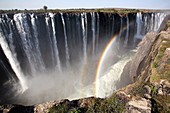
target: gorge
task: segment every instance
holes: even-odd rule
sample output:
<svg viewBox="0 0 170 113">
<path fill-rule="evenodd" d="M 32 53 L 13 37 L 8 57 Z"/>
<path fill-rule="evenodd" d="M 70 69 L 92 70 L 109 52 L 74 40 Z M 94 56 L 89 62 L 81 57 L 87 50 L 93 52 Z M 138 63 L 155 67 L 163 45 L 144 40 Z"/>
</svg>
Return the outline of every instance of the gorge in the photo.
<svg viewBox="0 0 170 113">
<path fill-rule="evenodd" d="M 161 23 L 167 14 L 164 12 L 141 12 L 129 13 L 125 15 L 121 15 L 116 13 L 106 12 L 68 12 L 46 13 L 37 13 L 30 12 L 26 13 L 4 13 L 0 14 L 0 73 L 2 73 L 0 78 L 1 90 L 2 88 L 0 103 L 7 103 L 24 104 L 29 105 L 43 102 L 51 100 L 57 100 L 65 98 L 69 98 L 69 99 L 93 96 L 100 97 L 110 96 L 113 91 L 117 90 L 116 86 L 113 86 L 119 79 L 124 67 L 128 61 L 132 58 L 134 53 L 133 51 L 146 33 L 153 31 L 157 32 Z M 95 82 L 107 73 L 111 73 L 110 76 L 114 78 L 109 82 L 113 82 L 109 87 L 107 83 L 109 78 L 105 77 L 98 82 Z M 113 71 L 108 71 L 113 69 Z"/>
</svg>

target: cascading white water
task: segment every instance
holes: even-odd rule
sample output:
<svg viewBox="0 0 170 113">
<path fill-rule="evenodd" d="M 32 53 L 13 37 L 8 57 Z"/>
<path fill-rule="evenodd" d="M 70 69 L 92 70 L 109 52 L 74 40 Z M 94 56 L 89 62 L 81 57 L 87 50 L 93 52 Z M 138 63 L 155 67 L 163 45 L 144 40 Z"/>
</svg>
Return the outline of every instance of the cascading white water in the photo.
<svg viewBox="0 0 170 113">
<path fill-rule="evenodd" d="M 35 54 L 33 54 L 33 45 L 31 41 L 31 34 L 27 20 L 27 18 L 26 14 L 20 13 L 19 14 L 15 14 L 14 16 L 14 20 L 16 24 L 16 26 L 19 32 L 21 40 L 22 40 L 22 45 L 28 59 L 32 74 L 33 75 L 35 75 L 37 67 L 37 66 L 34 65 L 36 61 Z"/>
<path fill-rule="evenodd" d="M 57 59 L 57 67 L 60 72 L 62 72 L 61 63 L 60 62 L 59 53 L 57 45 L 59 44 L 57 44 L 56 35 L 55 26 L 54 22 L 55 22 L 54 18 L 54 14 L 50 13 L 49 14 L 51 18 L 52 26 L 52 30 L 53 34 L 52 41 L 54 46 L 53 50 L 54 48 L 54 53 L 55 57 L 53 58 Z"/>
<path fill-rule="evenodd" d="M 34 37 L 35 39 L 34 38 L 35 42 L 35 52 L 38 54 L 35 55 L 36 59 L 36 63 L 37 65 L 40 69 L 40 71 L 44 71 L 45 69 L 45 64 L 44 64 L 40 50 L 38 38 L 38 34 L 36 22 L 36 16 L 35 18 L 33 13 L 31 16 L 31 21 L 33 32 Z"/>
<path fill-rule="evenodd" d="M 113 35 L 114 33 L 114 14 L 112 17 L 113 22 L 112 25 L 112 31 L 111 29 Z"/>
<path fill-rule="evenodd" d="M 100 24 L 99 15 L 97 12 L 97 25 L 96 30 L 97 28 L 96 33 L 96 51 L 98 51 L 99 45 L 98 47 L 99 39 L 99 34 L 100 30 L 99 32 L 100 28 Z"/>
<path fill-rule="evenodd" d="M 100 73 L 103 77 L 98 77 L 99 84 L 98 87 L 95 83 L 91 84 L 93 81 L 87 83 L 83 83 L 85 80 L 88 81 L 95 78 L 95 72 L 98 59 L 102 53 L 103 48 L 108 45 L 108 41 L 111 35 L 115 36 L 120 31 L 118 35 L 118 43 L 120 44 L 115 47 L 121 47 L 127 48 L 123 46 L 133 43 L 134 35 L 130 33 L 131 28 L 135 31 L 136 27 L 138 28 L 137 32 L 135 36 L 140 35 L 142 36 L 147 33 L 150 29 L 149 24 L 152 24 L 154 30 L 160 25 L 153 26 L 156 21 L 163 17 L 161 13 L 154 17 L 152 17 L 152 23 L 150 20 L 150 15 L 145 15 L 145 17 L 141 19 L 141 13 L 137 14 L 136 22 L 140 20 L 146 24 L 135 24 L 138 26 L 129 23 L 134 19 L 129 16 L 123 17 L 113 14 L 97 13 L 99 12 L 88 13 L 84 12 L 84 13 L 71 13 L 66 14 L 60 13 L 53 14 L 51 13 L 30 15 L 26 13 L 14 14 L 14 19 L 10 16 L 4 17 L 0 16 L 0 30 L 2 31 L 0 39 L 1 39 L 1 47 L 3 44 L 3 51 L 9 51 L 10 55 L 4 52 L 8 59 L 12 57 L 14 61 L 9 61 L 9 65 L 15 65 L 12 67 L 17 76 L 18 77 L 22 87 L 24 87 L 26 81 L 29 88 L 23 97 L 29 98 L 34 95 L 35 97 L 28 101 L 31 103 L 42 102 L 44 98 L 48 100 L 65 98 L 73 93 L 77 87 L 79 92 L 86 97 L 89 96 L 95 96 L 95 88 L 100 87 L 101 90 L 97 92 L 99 97 L 104 97 L 110 94 L 115 88 L 113 83 L 118 82 L 124 66 L 129 59 L 125 57 L 120 57 L 124 53 L 114 52 L 110 57 L 112 58 L 106 63 L 113 63 L 108 65 L 113 65 L 114 55 L 118 58 L 122 59 L 115 64 L 104 74 Z M 27 74 L 27 63 L 29 63 L 32 72 L 35 76 L 28 76 L 21 74 L 14 69 L 21 63 L 21 68 L 24 70 L 18 69 Z M 14 20 L 12 27 L 12 30 L 9 31 L 8 23 L 10 25 L 9 21 L 5 21 L 7 17 L 10 20 Z M 13 47 L 20 48 L 14 52 Z M 15 55 L 21 55 L 18 60 Z M 121 42 L 123 38 L 121 37 L 125 37 L 125 41 Z M 123 30 L 125 25 L 127 26 L 127 29 Z M 58 73 L 60 69 L 61 67 L 62 73 Z M 143 26 L 146 31 L 141 30 Z M 101 71 L 105 72 L 106 67 Z M 107 18 L 109 22 L 104 22 Z M 24 78 L 28 77 L 27 82 Z M 17 62 L 14 64 L 10 63 L 12 62 Z M 43 70 L 42 73 L 39 68 Z M 112 21 L 114 23 L 111 25 Z M 119 24 L 115 26 L 118 22 Z M 131 25 L 134 27 L 129 27 Z M 12 42 L 13 39 L 15 43 Z M 75 64 L 77 62 L 80 64 Z M 159 19 L 154 19 L 155 18 L 159 18 Z M 14 33 L 14 36 L 11 34 Z M 8 44 L 8 47 L 5 46 Z M 126 21 L 124 20 L 126 17 Z M 86 76 L 90 76 L 89 78 Z M 88 85 L 87 87 L 84 85 Z"/>
<path fill-rule="evenodd" d="M 82 26 L 81 22 L 82 24 L 80 17 L 81 19 L 81 13 L 77 13 L 79 14 L 76 14 L 76 28 L 78 29 L 77 34 L 78 39 L 83 39 L 81 38 L 82 36 L 82 27 L 80 26 Z M 80 55 L 79 60 L 80 62 L 83 56 L 84 58 L 83 54 L 84 56 L 84 53 L 83 49 L 84 49 L 82 46 L 82 50 L 83 51 L 79 52 L 79 57 Z M 73 37 L 76 38 L 76 37 L 77 36 Z"/>
<path fill-rule="evenodd" d="M 50 42 L 50 46 L 52 53 L 51 51 L 52 56 L 52 60 L 53 66 L 55 66 L 54 57 L 53 58 L 54 54 L 53 47 L 53 43 L 50 36 L 50 27 L 49 23 L 50 17 L 46 16 L 45 19 L 47 29 L 48 35 Z"/>
<path fill-rule="evenodd" d="M 83 34 L 82 32 L 83 36 L 83 48 L 84 56 L 86 59 L 87 55 L 87 29 L 86 31 L 87 25 L 87 18 L 86 13 L 81 13 L 81 22 L 82 30 Z"/>
<path fill-rule="evenodd" d="M 139 13 L 137 13 L 136 18 L 136 24 L 137 30 L 135 36 L 135 38 L 140 39 L 142 39 L 147 32 L 151 32 L 152 31 L 157 32 L 157 31 L 166 15 L 165 13 L 153 13 L 151 14 L 151 18 L 148 18 L 148 16 L 144 16 L 142 19 L 142 15 L 139 11 Z"/>
<path fill-rule="evenodd" d="M 150 30 L 151 32 L 154 28 L 154 14 L 151 14 L 151 21 Z"/>
<path fill-rule="evenodd" d="M 98 90 L 99 92 L 98 91 L 96 96 L 99 97 L 103 98 L 109 96 L 116 90 L 118 89 L 115 86 L 116 82 L 118 82 L 123 71 L 124 67 L 127 63 L 128 62 L 130 61 L 133 55 L 133 54 L 129 55 L 121 58 L 121 60 L 116 63 L 108 69 L 102 77 L 98 79 L 99 84 L 100 85 L 95 87 L 99 87 L 100 90 Z"/>
<path fill-rule="evenodd" d="M 121 17 L 120 19 L 120 28 L 118 37 L 118 41 L 120 39 L 123 26 L 123 21 Z"/>
<path fill-rule="evenodd" d="M 137 12 L 136 19 L 137 29 L 136 33 L 135 38 L 140 39 L 144 38 L 143 37 L 141 34 L 142 26 L 143 22 L 142 21 L 142 15 L 140 11 L 138 14 Z"/>
<path fill-rule="evenodd" d="M 130 51 L 132 52 L 128 53 L 125 55 L 107 70 L 97 81 L 85 87 L 82 89 L 77 88 L 77 92 L 74 94 L 68 97 L 70 100 L 74 100 L 75 99 L 87 97 L 94 96 L 94 95 L 101 98 L 107 97 L 111 95 L 116 89 L 117 91 L 117 88 L 115 86 L 116 82 L 118 82 L 123 71 L 124 67 L 127 63 L 128 62 L 133 58 L 134 52 Z M 98 92 L 95 92 L 94 88 L 95 89 L 97 88 L 99 89 Z M 96 85 L 96 82 L 98 82 L 99 83 L 97 87 Z"/>
<path fill-rule="evenodd" d="M 123 22 L 121 17 L 120 19 L 120 28 L 117 40 L 120 40 L 121 35 L 123 26 Z M 118 45 L 117 47 L 118 49 L 122 46 L 120 46 L 120 41 L 118 41 Z"/>
<path fill-rule="evenodd" d="M 165 13 L 158 13 L 154 15 L 156 17 L 154 18 L 154 22 L 153 22 L 153 31 L 155 31 L 156 32 L 161 24 L 166 15 Z M 153 16 L 153 15 L 152 16 Z"/>
<path fill-rule="evenodd" d="M 91 15 L 92 20 L 91 18 L 92 22 L 92 54 L 94 54 L 95 50 L 95 40 L 96 42 L 95 30 L 96 28 L 95 27 L 96 23 L 95 12 L 92 12 Z"/>
<path fill-rule="evenodd" d="M 64 20 L 63 13 L 59 13 L 61 14 L 61 18 L 63 26 L 64 34 L 65 42 L 66 56 L 66 64 L 68 68 L 70 65 L 70 61 L 69 63 L 70 58 L 68 44 L 68 40 L 67 42 L 68 39 L 66 29 L 65 21 Z"/>
<path fill-rule="evenodd" d="M 23 92 L 28 89 L 28 88 L 23 72 L 22 72 L 19 64 L 16 57 L 16 53 L 14 52 L 14 48 L 12 48 L 13 50 L 13 54 L 11 51 L 8 44 L 7 43 L 6 38 L 5 40 L 5 35 L 4 37 L 1 31 L 0 34 L 0 44 L 5 54 L 9 61 L 12 68 L 19 80 L 21 87 L 21 92 Z M 12 31 L 10 26 L 10 34 L 8 36 L 11 41 L 12 44 Z"/>
<path fill-rule="evenodd" d="M 128 43 L 129 31 L 129 19 L 127 15 L 126 20 L 126 24 L 127 22 L 126 29 L 126 34 L 124 44 L 125 47 L 127 47 Z"/>
</svg>

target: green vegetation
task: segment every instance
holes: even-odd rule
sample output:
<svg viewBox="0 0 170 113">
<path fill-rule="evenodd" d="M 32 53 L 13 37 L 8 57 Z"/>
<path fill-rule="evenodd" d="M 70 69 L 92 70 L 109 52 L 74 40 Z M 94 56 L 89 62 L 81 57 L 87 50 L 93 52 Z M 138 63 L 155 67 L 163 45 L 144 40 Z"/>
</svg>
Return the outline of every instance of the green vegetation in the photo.
<svg viewBox="0 0 170 113">
<path fill-rule="evenodd" d="M 154 61 L 152 67 L 155 68 L 159 67 L 157 66 L 159 65 L 155 62 Z"/>
<path fill-rule="evenodd" d="M 68 110 L 68 106 L 65 104 L 60 104 L 57 106 L 52 106 L 54 107 L 50 108 L 49 113 L 66 113 Z"/>
<path fill-rule="evenodd" d="M 138 81 L 132 85 L 128 91 L 128 95 L 130 95 L 134 97 L 144 97 L 144 96 L 146 93 L 144 89 L 145 84 L 146 85 L 149 86 L 151 90 L 151 95 L 150 93 L 152 104 L 152 111 L 155 112 L 167 113 L 170 112 L 170 110 L 168 106 L 170 105 L 170 96 L 168 95 L 158 95 L 158 88 L 151 83 L 156 82 L 160 80 L 161 79 L 165 79 L 169 81 L 170 81 L 170 68 L 169 66 L 170 62 L 170 58 L 167 58 L 167 60 L 165 60 L 164 55 L 166 48 L 170 48 L 170 40 L 167 40 L 163 39 L 156 53 L 157 53 L 155 57 L 154 55 L 152 60 L 147 62 L 151 63 L 151 74 L 150 76 L 151 84 L 150 81 L 144 82 L 144 80 L 141 82 Z M 75 107 L 68 105 L 66 106 L 65 104 L 52 107 L 50 110 L 50 113 L 57 113 L 58 111 L 61 112 L 61 113 L 66 111 L 72 113 L 79 113 L 83 112 L 88 113 L 101 113 L 99 112 L 106 113 L 114 112 L 121 113 L 125 109 L 125 105 L 127 101 L 120 98 L 116 95 L 114 93 L 111 97 L 104 99 L 93 98 L 88 104 L 88 106 L 83 107 L 77 106 L 73 106 Z"/>
<path fill-rule="evenodd" d="M 170 56 L 165 55 L 165 52 L 166 48 L 170 48 L 170 40 L 164 39 L 163 39 L 161 44 L 160 45 L 158 49 L 158 52 L 153 62 L 152 63 L 152 72 L 150 78 L 151 83 L 159 82 L 161 79 L 168 80 L 166 81 L 170 82 L 170 58 L 167 58 Z M 153 112 L 168 113 L 170 112 L 170 107 L 169 109 L 170 103 L 170 96 L 168 95 L 158 95 L 157 88 L 153 86 L 151 86 L 151 93 L 152 91 L 151 97 L 152 95 L 152 101 L 154 102 L 153 106 L 152 104 Z"/>
<path fill-rule="evenodd" d="M 141 11 L 137 9 L 97 9 L 93 11 L 96 12 L 100 12 L 113 13 L 117 13 L 122 15 L 130 13 L 136 13 Z"/>
<path fill-rule="evenodd" d="M 143 82 L 142 83 L 140 82 L 141 83 L 135 82 L 137 83 L 133 83 L 135 84 L 129 92 L 130 95 L 139 96 L 143 96 L 145 92 L 144 93 L 143 87 L 147 84 Z"/>
<path fill-rule="evenodd" d="M 170 69 L 169 71 L 170 67 L 170 58 L 166 58 L 164 54 L 164 53 L 166 49 L 166 48 L 170 48 L 170 40 L 163 39 L 163 40 L 159 48 L 158 49 L 158 53 L 152 64 L 152 74 L 150 80 L 151 78 L 151 82 L 155 82 L 160 80 L 161 79 L 168 79 L 166 80 L 170 81 Z"/>
<path fill-rule="evenodd" d="M 170 20 L 169 20 L 166 25 L 168 27 L 170 27 Z"/>
<path fill-rule="evenodd" d="M 170 105 L 170 96 L 168 95 L 158 95 L 153 98 L 155 101 L 157 105 L 158 112 L 161 113 L 170 113 L 170 110 L 168 106 Z"/>
<path fill-rule="evenodd" d="M 53 106 L 53 107 L 49 109 L 49 113 L 66 113 L 64 112 L 73 113 L 102 113 L 100 112 L 105 113 L 115 112 L 118 113 L 122 113 L 125 107 L 125 103 L 126 101 L 119 98 L 115 94 L 110 97 L 105 99 L 96 98 L 88 99 L 87 99 L 85 103 L 86 103 L 86 106 L 73 105 L 65 103 L 57 105 L 58 106 Z"/>
<path fill-rule="evenodd" d="M 101 112 L 105 113 L 109 113 L 114 111 L 114 112 L 118 113 L 122 113 L 125 107 L 125 100 L 121 100 L 120 98 L 118 98 L 115 94 L 113 95 L 109 98 L 107 98 L 104 100 L 98 101 L 100 100 L 95 100 L 93 104 L 88 108 L 86 112 L 89 113 L 101 113 Z"/>
<path fill-rule="evenodd" d="M 75 108 L 71 110 L 70 113 L 81 113 L 81 111 L 79 109 Z"/>
<path fill-rule="evenodd" d="M 129 9 L 113 8 L 108 8 L 92 9 L 82 9 L 84 8 L 80 9 L 61 9 L 63 10 L 59 9 L 48 9 L 48 7 L 47 6 L 43 6 L 43 8 L 42 9 L 32 10 L 26 10 L 28 9 L 22 10 L 15 9 L 9 10 L 0 10 L 0 14 L 5 13 L 26 13 L 26 12 L 30 13 L 28 12 L 33 13 L 44 13 L 49 12 L 53 13 L 64 12 L 62 13 L 66 12 L 69 13 L 73 13 L 88 12 L 97 12 L 112 13 L 117 13 L 123 15 L 130 13 L 136 13 L 141 11 L 142 12 L 158 12 L 158 10 L 143 10 L 133 9 Z"/>
</svg>

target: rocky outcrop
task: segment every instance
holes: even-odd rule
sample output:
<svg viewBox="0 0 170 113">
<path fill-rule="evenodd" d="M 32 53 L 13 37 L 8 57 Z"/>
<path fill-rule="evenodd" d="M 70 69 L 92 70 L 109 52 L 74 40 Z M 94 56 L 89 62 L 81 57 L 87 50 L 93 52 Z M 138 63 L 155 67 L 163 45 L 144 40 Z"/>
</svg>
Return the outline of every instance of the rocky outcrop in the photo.
<svg viewBox="0 0 170 113">
<path fill-rule="evenodd" d="M 141 99 L 137 99 L 129 101 L 126 105 L 126 108 L 124 113 L 151 113 L 151 101 L 148 100 L 144 98 L 139 98 Z"/>
<path fill-rule="evenodd" d="M 140 42 L 138 46 L 138 50 L 136 54 L 134 59 L 132 60 L 130 68 L 131 68 L 130 71 L 130 75 L 134 80 L 138 77 L 140 72 L 141 72 L 141 67 L 142 69 L 143 65 L 145 59 L 148 55 L 150 52 L 151 46 L 152 48 L 153 43 L 156 39 L 156 36 L 157 34 L 153 32 L 149 33 L 144 37 L 145 38 L 141 41 L 143 42 Z"/>
<path fill-rule="evenodd" d="M 132 99 L 132 100 L 126 103 L 126 107 L 125 112 L 129 113 L 132 112 L 142 113 L 147 112 L 145 113 L 156 112 L 169 112 L 170 106 L 170 102 L 169 104 L 170 98 L 170 48 L 170 29 L 169 22 L 168 22 L 166 31 L 161 31 L 160 33 L 156 34 L 151 33 L 147 34 L 143 41 L 139 44 L 138 50 L 136 55 L 131 64 L 130 74 L 134 79 L 134 83 L 120 90 L 126 92 L 127 95 L 131 95 Z M 135 99 L 133 100 L 133 98 L 138 98 L 137 100 Z M 140 105 L 141 107 L 137 106 Z"/>
<path fill-rule="evenodd" d="M 34 113 L 34 106 L 29 106 L 15 105 L 3 105 L 1 106 L 0 107 L 0 113 Z"/>
</svg>

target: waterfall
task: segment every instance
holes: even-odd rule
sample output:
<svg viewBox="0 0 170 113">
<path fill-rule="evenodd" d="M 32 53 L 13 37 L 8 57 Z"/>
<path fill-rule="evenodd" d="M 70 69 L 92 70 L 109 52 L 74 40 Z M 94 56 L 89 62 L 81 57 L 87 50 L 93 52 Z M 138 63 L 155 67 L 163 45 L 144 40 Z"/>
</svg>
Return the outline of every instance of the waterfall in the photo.
<svg viewBox="0 0 170 113">
<path fill-rule="evenodd" d="M 96 23 L 95 12 L 93 12 L 91 13 L 92 23 L 92 54 L 94 54 L 95 50 L 95 36 L 96 38 L 95 34 L 95 30 L 96 28 L 95 27 Z"/>
<path fill-rule="evenodd" d="M 118 38 L 116 38 L 116 39 L 118 43 L 117 47 L 116 45 L 117 50 L 119 50 L 121 46 L 121 44 L 120 39 L 122 34 L 123 28 L 122 30 L 123 26 L 123 21 L 121 17 L 120 19 L 120 27 L 119 31 Z"/>
<path fill-rule="evenodd" d="M 50 46 L 52 57 L 52 63 L 54 67 L 55 65 L 54 53 L 53 48 L 53 43 L 51 39 L 51 35 L 50 32 L 51 34 L 49 22 L 50 21 L 50 17 L 47 16 L 49 15 L 46 15 L 45 20 L 47 29 L 48 37 L 50 42 Z"/>
<path fill-rule="evenodd" d="M 35 55 L 36 56 L 33 52 L 32 52 L 34 48 L 33 47 L 32 38 L 29 26 L 27 20 L 27 15 L 22 13 L 18 13 L 20 14 L 15 14 L 14 16 L 14 20 L 16 24 L 16 26 L 19 32 L 21 40 L 22 40 L 22 44 L 24 51 L 25 52 L 28 59 L 32 74 L 33 75 L 35 75 L 37 67 L 37 66 L 34 65 L 36 61 Z"/>
<path fill-rule="evenodd" d="M 114 14 L 112 17 L 113 22 L 112 26 L 112 30 L 110 31 L 112 31 L 112 35 L 114 35 Z"/>
<path fill-rule="evenodd" d="M 153 31 L 157 31 L 159 28 L 159 27 L 161 24 L 166 15 L 167 14 L 161 13 L 156 13 L 155 16 L 154 25 L 153 23 L 154 26 Z"/>
<path fill-rule="evenodd" d="M 56 35 L 55 26 L 54 14 L 50 13 L 49 16 L 50 14 L 52 25 L 52 30 L 53 34 L 52 41 L 54 46 L 53 50 L 54 49 L 55 60 L 56 58 L 57 60 L 57 67 L 60 72 L 62 71 L 60 60 L 59 55 L 58 46 L 57 48 L 58 43 L 57 45 Z"/>
<path fill-rule="evenodd" d="M 127 63 L 128 62 L 130 61 L 133 56 L 133 53 L 130 53 L 132 54 L 123 57 L 108 69 L 102 77 L 97 80 L 98 84 L 99 83 L 97 87 L 96 85 L 97 89 L 96 96 L 102 98 L 109 96 L 117 89 L 115 85 L 117 80 L 118 82 L 123 71 L 124 67 Z"/>
<path fill-rule="evenodd" d="M 22 88 L 21 90 L 23 90 L 20 92 L 23 92 L 28 88 L 27 85 L 26 81 L 24 77 L 24 74 L 22 72 L 19 64 L 16 57 L 16 53 L 13 54 L 10 49 L 8 44 L 7 43 L 7 42 L 4 35 L 3 36 L 2 32 L 0 32 L 0 44 L 6 56 L 7 57 L 12 68 L 18 78 Z M 10 40 L 11 43 L 10 43 L 12 46 L 12 34 L 13 36 L 12 31 L 10 26 L 10 34 L 8 36 Z M 14 53 L 14 48 L 12 48 L 12 49 Z"/>
<path fill-rule="evenodd" d="M 123 28 L 122 30 L 123 26 L 123 21 L 121 17 L 120 20 L 120 28 L 118 37 L 120 38 L 122 33 L 122 32 Z"/>
<path fill-rule="evenodd" d="M 141 28 L 143 23 L 142 20 L 142 15 L 140 11 L 139 13 L 137 13 L 136 17 L 136 21 L 137 27 L 136 36 L 134 36 L 138 39 L 142 39 L 143 37 L 141 34 L 141 32 L 142 28 Z"/>
<path fill-rule="evenodd" d="M 61 17 L 63 26 L 64 34 L 65 42 L 66 56 L 66 64 L 68 68 L 70 65 L 69 61 L 70 59 L 69 50 L 68 45 L 68 41 L 66 40 L 68 40 L 67 36 L 66 27 L 63 15 L 63 13 L 61 13 Z"/>
<path fill-rule="evenodd" d="M 96 48 L 97 50 L 95 51 L 98 51 L 99 45 L 98 47 L 99 39 L 99 34 L 100 30 L 99 32 L 100 28 L 100 20 L 98 12 L 97 14 L 97 25 L 96 30 L 97 28 L 96 35 Z"/>
<path fill-rule="evenodd" d="M 83 46 L 84 56 L 86 59 L 87 55 L 87 18 L 86 13 L 82 13 L 81 16 L 81 22 L 82 30 L 83 34 L 82 32 L 83 36 Z"/>
<path fill-rule="evenodd" d="M 151 32 L 154 28 L 154 14 L 152 12 L 151 17 L 151 23 L 150 28 L 151 26 L 150 30 Z"/>
<path fill-rule="evenodd" d="M 128 44 L 129 32 L 129 19 L 127 15 L 126 17 L 126 24 L 127 22 L 126 29 L 126 34 L 124 44 L 124 45 L 126 48 Z"/>
<path fill-rule="evenodd" d="M 31 17 L 31 22 L 33 30 L 34 37 L 35 39 L 34 38 L 35 42 L 35 52 L 38 54 L 34 55 L 38 58 L 36 58 L 37 64 L 36 62 L 37 65 L 36 66 L 40 68 L 40 71 L 44 71 L 45 69 L 45 67 L 42 57 L 40 50 L 38 38 L 38 34 L 36 22 L 37 21 L 36 18 L 38 17 L 34 17 L 34 14 L 32 14 Z"/>
<path fill-rule="evenodd" d="M 125 54 L 123 50 L 129 51 L 137 46 L 132 46 L 129 44 L 136 45 L 148 31 L 157 31 L 166 14 L 162 13 L 140 13 L 124 15 L 120 15 L 112 13 L 98 12 L 80 12 L 64 13 L 58 12 L 60 13 L 32 13 L 0 14 L 0 45 L 2 48 L 1 55 L 3 55 L 0 59 L 0 71 L 13 72 L 16 74 L 21 85 L 23 91 L 29 88 L 24 94 L 28 100 L 35 102 L 35 100 L 45 98 L 48 100 L 59 99 L 69 96 L 77 90 L 83 93 L 95 96 L 93 87 L 88 90 L 81 89 L 92 84 L 94 88 L 97 65 L 101 56 L 106 56 L 102 53 L 109 44 L 111 40 L 114 41 L 108 60 L 106 62 L 106 67 L 103 62 L 103 72 L 106 72 L 106 77 L 98 77 L 101 89 L 98 93 L 99 96 L 104 97 L 113 90 L 116 90 L 115 83 L 119 81 L 120 75 L 124 66 L 128 60 L 126 57 L 121 57 Z M 9 63 L 11 68 L 3 68 L 4 66 L 9 67 L 4 63 Z M 4 73 L 10 75 L 3 75 L 6 76 L 10 76 L 9 78 L 16 78 L 8 73 Z M 31 96 L 35 98 L 30 98 L 29 92 Z M 43 92 L 49 93 L 47 95 Z M 52 93 L 56 94 L 51 96 Z M 5 80 L 2 84 L 6 82 Z"/>
</svg>

